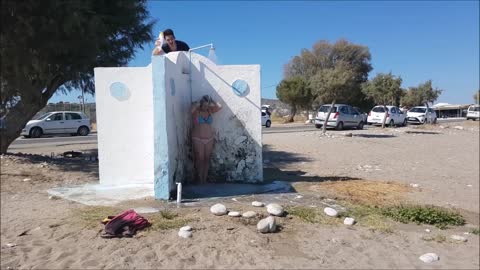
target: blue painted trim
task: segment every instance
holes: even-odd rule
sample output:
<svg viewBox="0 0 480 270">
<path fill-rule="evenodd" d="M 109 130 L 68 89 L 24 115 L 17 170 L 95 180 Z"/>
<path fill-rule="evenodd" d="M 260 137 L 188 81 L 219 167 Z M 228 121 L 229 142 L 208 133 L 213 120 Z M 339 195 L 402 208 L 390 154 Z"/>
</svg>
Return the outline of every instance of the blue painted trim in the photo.
<svg viewBox="0 0 480 270">
<path fill-rule="evenodd" d="M 167 131 L 166 101 L 165 64 L 165 56 L 156 56 L 152 58 L 152 70 L 153 90 L 154 136 L 154 191 L 155 199 L 161 199 L 168 200 L 169 198 L 170 187 L 169 178 L 169 166 Z"/>
</svg>

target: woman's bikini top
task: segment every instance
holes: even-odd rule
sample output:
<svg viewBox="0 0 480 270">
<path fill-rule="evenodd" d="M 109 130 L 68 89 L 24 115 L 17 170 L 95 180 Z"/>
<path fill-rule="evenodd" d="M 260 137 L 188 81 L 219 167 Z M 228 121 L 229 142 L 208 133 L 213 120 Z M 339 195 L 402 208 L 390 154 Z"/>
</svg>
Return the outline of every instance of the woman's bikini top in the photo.
<svg viewBox="0 0 480 270">
<path fill-rule="evenodd" d="M 198 123 L 201 124 L 212 124 L 213 120 L 212 116 L 209 114 L 207 118 L 204 117 L 200 115 L 198 115 L 197 120 Z"/>
</svg>

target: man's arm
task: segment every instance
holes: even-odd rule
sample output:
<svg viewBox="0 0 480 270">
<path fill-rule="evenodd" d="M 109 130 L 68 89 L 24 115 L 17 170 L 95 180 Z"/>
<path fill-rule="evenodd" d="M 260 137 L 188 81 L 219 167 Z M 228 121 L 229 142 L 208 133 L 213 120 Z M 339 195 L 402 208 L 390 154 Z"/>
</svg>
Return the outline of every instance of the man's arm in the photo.
<svg viewBox="0 0 480 270">
<path fill-rule="evenodd" d="M 159 39 L 157 39 L 155 43 L 155 46 L 152 52 L 152 55 L 161 55 L 165 53 L 162 49 L 162 41 Z"/>
<path fill-rule="evenodd" d="M 160 48 L 159 47 L 155 47 L 152 52 L 152 55 L 160 55 L 164 54 L 164 51 Z"/>
</svg>

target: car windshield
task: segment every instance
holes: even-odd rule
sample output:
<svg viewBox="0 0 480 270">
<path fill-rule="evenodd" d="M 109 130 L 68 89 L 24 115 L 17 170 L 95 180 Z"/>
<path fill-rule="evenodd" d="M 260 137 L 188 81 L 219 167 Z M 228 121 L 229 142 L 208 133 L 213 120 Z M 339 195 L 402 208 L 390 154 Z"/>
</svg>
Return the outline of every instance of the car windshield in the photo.
<svg viewBox="0 0 480 270">
<path fill-rule="evenodd" d="M 469 111 L 480 111 L 480 106 L 475 106 L 477 107 L 471 107 L 470 106 Z"/>
<path fill-rule="evenodd" d="M 426 111 L 426 109 L 424 108 L 413 108 L 408 112 L 419 113 L 425 113 Z"/>
<path fill-rule="evenodd" d="M 372 111 L 377 113 L 381 113 L 385 112 L 385 111 L 384 107 L 374 107 L 372 110 Z"/>
<path fill-rule="evenodd" d="M 42 120 L 46 118 L 52 114 L 50 113 L 46 113 L 44 114 L 34 120 Z"/>
<path fill-rule="evenodd" d="M 329 111 L 331 106 L 329 105 L 324 105 L 320 107 L 319 112 L 329 113 L 327 112 Z M 332 111 L 332 113 L 336 113 L 337 111 L 337 107 L 334 107 Z"/>
</svg>

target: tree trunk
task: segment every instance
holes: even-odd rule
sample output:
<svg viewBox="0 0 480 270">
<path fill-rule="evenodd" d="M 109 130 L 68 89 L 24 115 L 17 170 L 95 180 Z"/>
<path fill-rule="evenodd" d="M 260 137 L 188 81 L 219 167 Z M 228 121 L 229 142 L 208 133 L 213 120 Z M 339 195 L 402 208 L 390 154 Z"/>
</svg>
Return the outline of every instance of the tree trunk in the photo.
<svg viewBox="0 0 480 270">
<path fill-rule="evenodd" d="M 0 154 L 5 154 L 11 143 L 20 135 L 21 131 L 28 121 L 38 112 L 45 107 L 48 101 L 58 88 L 65 82 L 61 76 L 57 76 L 51 80 L 45 90 L 40 94 L 37 93 L 42 90 L 36 88 L 28 89 L 22 89 L 25 91 L 25 95 L 30 98 L 23 98 L 14 106 L 8 110 L 4 117 L 5 125 L 5 129 L 0 129 Z"/>
<path fill-rule="evenodd" d="M 291 109 L 291 115 L 287 122 L 294 122 L 294 116 L 296 115 L 297 109 L 295 105 L 293 105 Z"/>
<path fill-rule="evenodd" d="M 46 102 L 42 105 L 38 103 L 32 103 L 26 104 L 22 101 L 19 101 L 5 116 L 5 129 L 0 131 L 1 143 L 1 148 L 0 150 L 1 154 L 5 154 L 9 146 L 15 139 L 19 137 L 22 129 L 31 118 L 46 105 Z"/>
<path fill-rule="evenodd" d="M 388 112 L 388 109 L 384 104 L 383 108 L 384 106 L 384 112 L 385 110 L 384 116 L 382 122 L 382 128 L 385 128 L 385 125 Z"/>
<path fill-rule="evenodd" d="M 333 100 L 333 101 L 330 108 L 328 113 L 324 121 L 323 127 L 322 129 L 322 133 L 324 134 L 326 133 L 326 129 L 329 117 L 330 117 L 331 113 L 333 110 L 336 100 Z"/>
<path fill-rule="evenodd" d="M 429 107 L 428 102 L 424 103 L 426 104 L 425 122 L 425 124 L 427 124 L 431 123 L 430 119 L 431 115 L 429 111 Z"/>
</svg>

